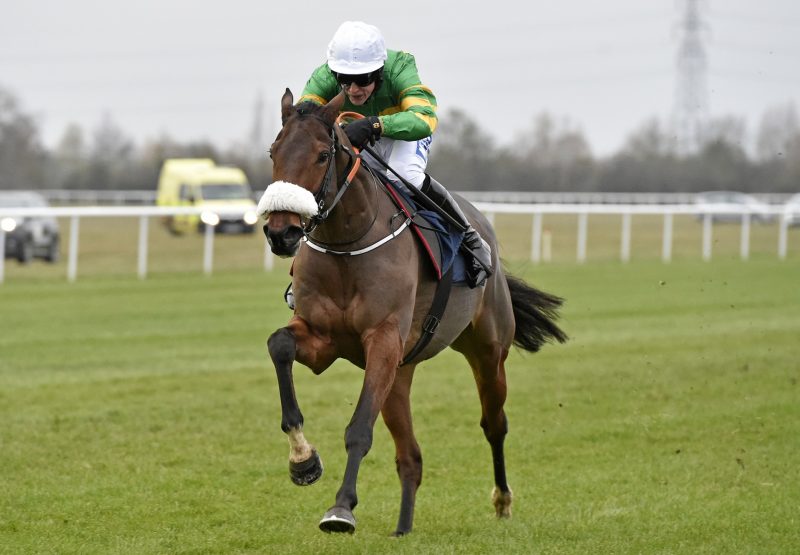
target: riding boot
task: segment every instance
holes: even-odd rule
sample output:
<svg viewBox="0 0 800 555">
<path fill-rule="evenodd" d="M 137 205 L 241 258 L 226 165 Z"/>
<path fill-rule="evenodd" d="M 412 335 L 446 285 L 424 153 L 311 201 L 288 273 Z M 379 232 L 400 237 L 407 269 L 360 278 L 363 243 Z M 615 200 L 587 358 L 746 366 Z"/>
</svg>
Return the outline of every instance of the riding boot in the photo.
<svg viewBox="0 0 800 555">
<path fill-rule="evenodd" d="M 470 263 L 467 272 L 468 285 L 472 288 L 482 286 L 488 277 L 493 274 L 492 254 L 491 249 L 487 242 L 482 239 L 479 234 L 471 225 L 459 206 L 444 186 L 427 174 L 420 190 L 428 197 L 444 212 L 465 228 L 464 235 L 461 245 L 463 250 L 469 254 Z"/>
</svg>

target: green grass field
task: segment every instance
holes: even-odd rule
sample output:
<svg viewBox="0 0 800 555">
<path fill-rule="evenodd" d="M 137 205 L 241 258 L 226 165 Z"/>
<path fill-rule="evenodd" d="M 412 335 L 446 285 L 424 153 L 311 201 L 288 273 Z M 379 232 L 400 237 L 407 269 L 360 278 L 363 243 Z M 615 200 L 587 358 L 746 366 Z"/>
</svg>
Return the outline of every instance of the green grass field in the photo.
<svg viewBox="0 0 800 555">
<path fill-rule="evenodd" d="M 0 553 L 796 553 L 800 540 L 800 474 L 796 466 L 800 449 L 800 259 L 777 260 L 771 246 L 747 262 L 738 261 L 738 246 L 707 264 L 693 254 L 666 265 L 634 252 L 631 264 L 613 262 L 618 245 L 583 266 L 561 261 L 539 266 L 513 262 L 510 269 L 538 286 L 567 298 L 562 323 L 573 339 L 534 356 L 513 352 L 508 363 L 508 474 L 515 496 L 513 519 L 496 522 L 489 496 L 492 486 L 490 453 L 479 426 L 479 404 L 470 372 L 458 354 L 448 351 L 419 367 L 412 398 L 417 435 L 426 461 L 413 535 L 390 539 L 400 505 L 390 436 L 380 421 L 359 478 L 358 530 L 354 536 L 328 536 L 315 526 L 333 500 L 344 470 L 343 434 L 360 390 L 361 372 L 342 362 L 317 377 L 301 367 L 295 372 L 298 397 L 306 418 L 306 437 L 319 448 L 326 470 L 321 482 L 305 489 L 291 484 L 274 372 L 266 354 L 265 338 L 289 318 L 280 296 L 287 282 L 285 261 L 272 274 L 261 271 L 261 238 L 219 237 L 213 277 L 201 276 L 202 248 L 199 238 L 172 239 L 153 233 L 151 276 L 142 282 L 135 277 L 135 233 L 121 241 L 126 224 L 96 240 L 83 223 L 81 274 L 76 284 L 64 282 L 64 265 L 19 267 L 9 261 L 0 296 Z M 512 261 L 529 248 L 500 235 Z M 497 221 L 501 230 L 517 223 Z"/>
</svg>

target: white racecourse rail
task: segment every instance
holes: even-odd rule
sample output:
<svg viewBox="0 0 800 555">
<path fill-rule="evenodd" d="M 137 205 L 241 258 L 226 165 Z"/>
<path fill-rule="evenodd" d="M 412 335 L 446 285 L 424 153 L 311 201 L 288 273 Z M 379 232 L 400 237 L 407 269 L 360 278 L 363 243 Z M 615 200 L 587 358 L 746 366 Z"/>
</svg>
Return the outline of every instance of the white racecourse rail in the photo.
<svg viewBox="0 0 800 555">
<path fill-rule="evenodd" d="M 672 247 L 672 221 L 674 215 L 695 215 L 703 217 L 702 255 L 705 260 L 710 260 L 712 243 L 712 215 L 739 215 L 742 221 L 740 251 L 742 259 L 748 259 L 750 226 L 753 213 L 747 210 L 689 204 L 529 204 L 474 202 L 475 206 L 493 222 L 494 214 L 531 214 L 533 218 L 531 260 L 537 263 L 548 257 L 543 253 L 542 216 L 548 214 L 577 215 L 577 263 L 583 263 L 586 259 L 588 218 L 590 214 L 618 215 L 622 216 L 620 255 L 622 262 L 630 259 L 631 215 L 660 215 L 664 216 L 662 250 L 662 261 L 670 262 Z M 0 208 L 0 219 L 7 217 L 48 216 L 70 219 L 67 271 L 67 280 L 77 280 L 80 219 L 86 217 L 128 217 L 140 219 L 138 248 L 138 274 L 143 280 L 147 274 L 148 242 L 149 223 L 151 219 L 173 215 L 200 214 L 203 210 L 191 207 L 109 206 L 88 206 L 84 207 Z M 777 254 L 780 259 L 786 259 L 788 220 L 783 206 L 770 206 L 767 212 L 780 218 Z M 204 273 L 212 274 L 214 228 L 206 225 L 204 240 Z M 5 247 L 5 233 L 0 227 L 0 283 L 4 281 Z M 265 241 L 264 268 L 269 271 L 273 265 L 272 255 Z M 242 215 L 240 210 L 220 211 L 219 215 Z"/>
</svg>

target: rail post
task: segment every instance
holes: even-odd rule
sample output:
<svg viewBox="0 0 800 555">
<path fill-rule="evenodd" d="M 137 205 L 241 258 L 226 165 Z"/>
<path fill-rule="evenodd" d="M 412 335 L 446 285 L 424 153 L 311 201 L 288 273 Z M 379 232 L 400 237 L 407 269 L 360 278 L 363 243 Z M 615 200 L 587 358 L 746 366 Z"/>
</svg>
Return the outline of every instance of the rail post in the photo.
<svg viewBox="0 0 800 555">
<path fill-rule="evenodd" d="M 269 271 L 273 270 L 274 266 L 274 255 L 271 250 L 268 240 L 265 237 L 264 246 L 265 244 L 264 255 L 264 270 Z"/>
<path fill-rule="evenodd" d="M 586 259 L 587 232 L 588 222 L 588 212 L 580 212 L 578 215 L 578 226 L 577 249 L 577 263 L 584 263 Z"/>
<path fill-rule="evenodd" d="M 620 256 L 622 262 L 628 262 L 630 259 L 631 226 L 631 214 L 626 212 L 622 214 L 621 246 Z"/>
<path fill-rule="evenodd" d="M 709 212 L 703 215 L 702 255 L 704 261 L 710 261 L 712 252 L 712 216 Z"/>
<path fill-rule="evenodd" d="M 788 234 L 788 218 L 786 213 L 781 215 L 779 225 L 778 250 L 778 256 L 780 260 L 785 260 L 787 256 Z"/>
<path fill-rule="evenodd" d="M 70 219 L 70 233 L 68 259 L 67 278 L 69 282 L 73 282 L 77 279 L 78 261 L 79 235 L 79 226 L 80 216 L 74 215 Z"/>
<path fill-rule="evenodd" d="M 539 263 L 541 260 L 542 236 L 542 214 L 538 212 L 533 213 L 532 230 L 531 259 L 532 263 Z"/>
<path fill-rule="evenodd" d="M 207 224 L 205 225 L 204 240 L 204 260 L 203 267 L 205 275 L 211 275 L 213 267 L 213 248 L 215 227 Z"/>
<path fill-rule="evenodd" d="M 149 217 L 145 215 L 140 217 L 138 252 L 138 277 L 145 280 L 147 273 L 148 243 L 148 235 Z"/>
<path fill-rule="evenodd" d="M 751 222 L 751 214 L 747 213 L 742 214 L 742 219 L 740 243 L 740 256 L 742 260 L 747 260 L 749 257 L 750 234 Z"/>
<path fill-rule="evenodd" d="M 662 262 L 667 263 L 671 262 L 673 235 L 673 214 L 668 212 L 664 214 L 663 234 L 662 243 Z"/>
<path fill-rule="evenodd" d="M 5 251 L 5 231 L 0 227 L 0 284 L 4 283 Z"/>
</svg>

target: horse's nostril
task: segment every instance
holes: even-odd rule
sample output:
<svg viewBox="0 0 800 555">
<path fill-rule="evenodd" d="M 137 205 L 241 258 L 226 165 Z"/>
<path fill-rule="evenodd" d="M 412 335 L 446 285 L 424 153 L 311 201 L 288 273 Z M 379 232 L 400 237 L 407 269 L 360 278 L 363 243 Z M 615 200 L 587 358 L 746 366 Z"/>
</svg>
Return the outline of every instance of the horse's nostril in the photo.
<svg viewBox="0 0 800 555">
<path fill-rule="evenodd" d="M 293 226 L 287 230 L 284 237 L 284 240 L 287 245 L 293 245 L 300 241 L 303 236 L 303 232 L 301 228 Z"/>
<path fill-rule="evenodd" d="M 278 230 L 272 229 L 264 225 L 264 232 L 266 236 L 273 253 L 282 256 L 293 256 L 295 253 L 303 236 L 303 229 L 297 226 L 292 225 Z"/>
</svg>

